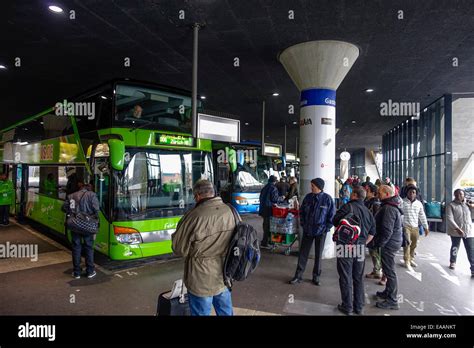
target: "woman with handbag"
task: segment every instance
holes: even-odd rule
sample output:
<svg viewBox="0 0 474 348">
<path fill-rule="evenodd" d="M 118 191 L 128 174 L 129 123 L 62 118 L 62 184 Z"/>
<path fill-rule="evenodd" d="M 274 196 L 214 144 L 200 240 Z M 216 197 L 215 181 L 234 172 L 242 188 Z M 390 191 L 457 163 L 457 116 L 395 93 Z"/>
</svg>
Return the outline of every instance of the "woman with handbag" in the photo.
<svg viewBox="0 0 474 348">
<path fill-rule="evenodd" d="M 80 279 L 82 271 L 81 266 L 81 254 L 82 248 L 84 248 L 86 267 L 86 276 L 90 279 L 96 276 L 93 257 L 94 253 L 93 246 L 96 234 L 99 228 L 98 217 L 100 206 L 98 199 L 95 193 L 89 190 L 82 179 L 78 179 L 77 183 L 79 190 L 67 196 L 62 208 L 66 213 L 66 226 L 71 232 L 72 250 L 73 272 L 72 276 L 76 279 Z"/>
</svg>

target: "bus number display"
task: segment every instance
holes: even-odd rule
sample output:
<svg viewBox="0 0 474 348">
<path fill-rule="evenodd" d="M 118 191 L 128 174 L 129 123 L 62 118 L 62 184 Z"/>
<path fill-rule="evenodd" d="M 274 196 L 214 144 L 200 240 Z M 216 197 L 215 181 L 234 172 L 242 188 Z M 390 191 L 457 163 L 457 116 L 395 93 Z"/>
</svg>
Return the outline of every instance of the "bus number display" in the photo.
<svg viewBox="0 0 474 348">
<path fill-rule="evenodd" d="M 156 133 L 156 142 L 160 145 L 167 145 L 182 146 L 193 147 L 194 145 L 194 138 L 180 135 L 175 135 L 159 133 Z"/>
</svg>

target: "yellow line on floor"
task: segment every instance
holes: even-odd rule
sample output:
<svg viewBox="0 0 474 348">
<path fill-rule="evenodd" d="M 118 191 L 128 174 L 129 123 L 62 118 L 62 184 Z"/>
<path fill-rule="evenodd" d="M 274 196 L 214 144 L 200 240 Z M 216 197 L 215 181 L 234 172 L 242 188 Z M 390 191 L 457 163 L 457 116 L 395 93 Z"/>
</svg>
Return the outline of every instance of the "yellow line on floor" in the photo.
<svg viewBox="0 0 474 348">
<path fill-rule="evenodd" d="M 233 310 L 235 316 L 280 316 L 281 314 L 259 311 L 252 309 L 234 307 Z M 212 308 L 211 315 L 215 316 L 216 314 L 214 310 L 214 308 Z"/>
</svg>

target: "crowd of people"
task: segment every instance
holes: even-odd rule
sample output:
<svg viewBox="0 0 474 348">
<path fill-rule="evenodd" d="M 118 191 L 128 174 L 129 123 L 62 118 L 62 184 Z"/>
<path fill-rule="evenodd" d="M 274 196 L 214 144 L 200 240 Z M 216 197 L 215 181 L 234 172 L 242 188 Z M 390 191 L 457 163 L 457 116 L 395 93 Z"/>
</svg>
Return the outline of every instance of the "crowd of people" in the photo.
<svg viewBox="0 0 474 348">
<path fill-rule="evenodd" d="M 315 248 L 315 254 L 312 281 L 314 285 L 321 285 L 321 260 L 327 234 L 333 227 L 337 228 L 343 219 L 350 215 L 356 220 L 361 233 L 350 249 L 357 250 L 361 256 L 353 251 L 337 255 L 337 263 L 342 301 L 338 308 L 344 314 L 362 313 L 365 300 L 363 283 L 365 262 L 365 246 L 369 251 L 373 265 L 372 271 L 364 276 L 369 279 L 375 279 L 386 288 L 376 293 L 378 300 L 376 306 L 383 309 L 399 309 L 397 300 L 398 286 L 395 263 L 395 253 L 403 247 L 404 261 L 402 266 L 411 271 L 418 266 L 415 261 L 416 249 L 421 234 L 428 236 L 430 231 L 421 193 L 414 178 L 406 178 L 405 185 L 401 188 L 393 184 L 388 176 L 383 182 L 379 179 L 373 184 L 368 176 L 363 183 L 356 175 L 343 182 L 338 176 L 336 180 L 336 200 L 324 191 L 325 181 L 319 177 L 311 180 L 311 192 L 305 196 L 300 207 L 300 222 L 303 229 L 296 272 L 289 284 L 297 284 L 301 282 L 313 241 Z M 449 268 L 454 269 L 456 265 L 456 257 L 462 240 L 466 250 L 471 269 L 471 274 L 474 278 L 474 236 L 471 211 L 474 207 L 474 202 L 465 202 L 463 191 L 459 189 L 454 192 L 455 199 L 446 206 L 447 234 L 451 237 L 452 243 Z M 267 247 L 270 235 L 269 224 L 272 206 L 282 201 L 284 196 L 279 190 L 284 186 L 274 177 L 270 177 L 260 196 L 260 214 L 264 219 L 263 227 L 264 231 L 262 246 Z"/>
</svg>

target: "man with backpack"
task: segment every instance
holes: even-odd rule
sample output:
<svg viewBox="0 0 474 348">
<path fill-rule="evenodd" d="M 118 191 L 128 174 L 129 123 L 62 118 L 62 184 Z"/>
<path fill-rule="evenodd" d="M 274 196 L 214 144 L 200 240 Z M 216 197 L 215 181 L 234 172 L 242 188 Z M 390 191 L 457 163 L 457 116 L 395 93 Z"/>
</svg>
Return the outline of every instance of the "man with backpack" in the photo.
<svg viewBox="0 0 474 348">
<path fill-rule="evenodd" d="M 90 279 L 96 276 L 94 261 L 94 252 L 93 247 L 95 235 L 98 231 L 98 214 L 100 210 L 100 205 L 97 197 L 95 193 L 88 190 L 84 183 L 83 179 L 78 178 L 77 183 L 78 191 L 68 195 L 63 205 L 62 210 L 68 215 L 67 222 L 68 227 L 71 231 L 72 245 L 73 273 L 72 277 L 79 280 L 82 272 L 81 267 L 81 254 L 82 248 L 84 249 L 86 266 L 86 276 Z M 82 231 L 80 223 L 79 215 L 95 220 L 97 222 L 96 229 L 90 233 Z M 76 223 L 69 223 L 71 221 Z"/>
<path fill-rule="evenodd" d="M 185 263 L 183 280 L 187 288 L 191 315 L 196 316 L 210 316 L 212 304 L 217 315 L 233 315 L 231 294 L 224 281 L 224 263 L 236 225 L 235 217 L 231 207 L 225 204 L 220 197 L 216 197 L 213 184 L 207 180 L 198 180 L 193 187 L 193 194 L 197 205 L 185 214 L 178 224 L 176 231 L 172 236 L 172 247 L 175 255 L 185 257 Z"/>
<path fill-rule="evenodd" d="M 361 187 L 355 187 L 351 193 L 350 202 L 341 207 L 337 212 L 332 222 L 336 228 L 334 235 L 336 246 L 337 266 L 342 303 L 337 306 L 338 310 L 345 314 L 350 315 L 354 312 L 357 314 L 363 314 L 363 308 L 365 303 L 363 277 L 365 265 L 365 245 L 371 241 L 376 231 L 375 221 L 373 216 L 364 204 L 364 200 L 366 196 L 366 191 Z"/>
</svg>

